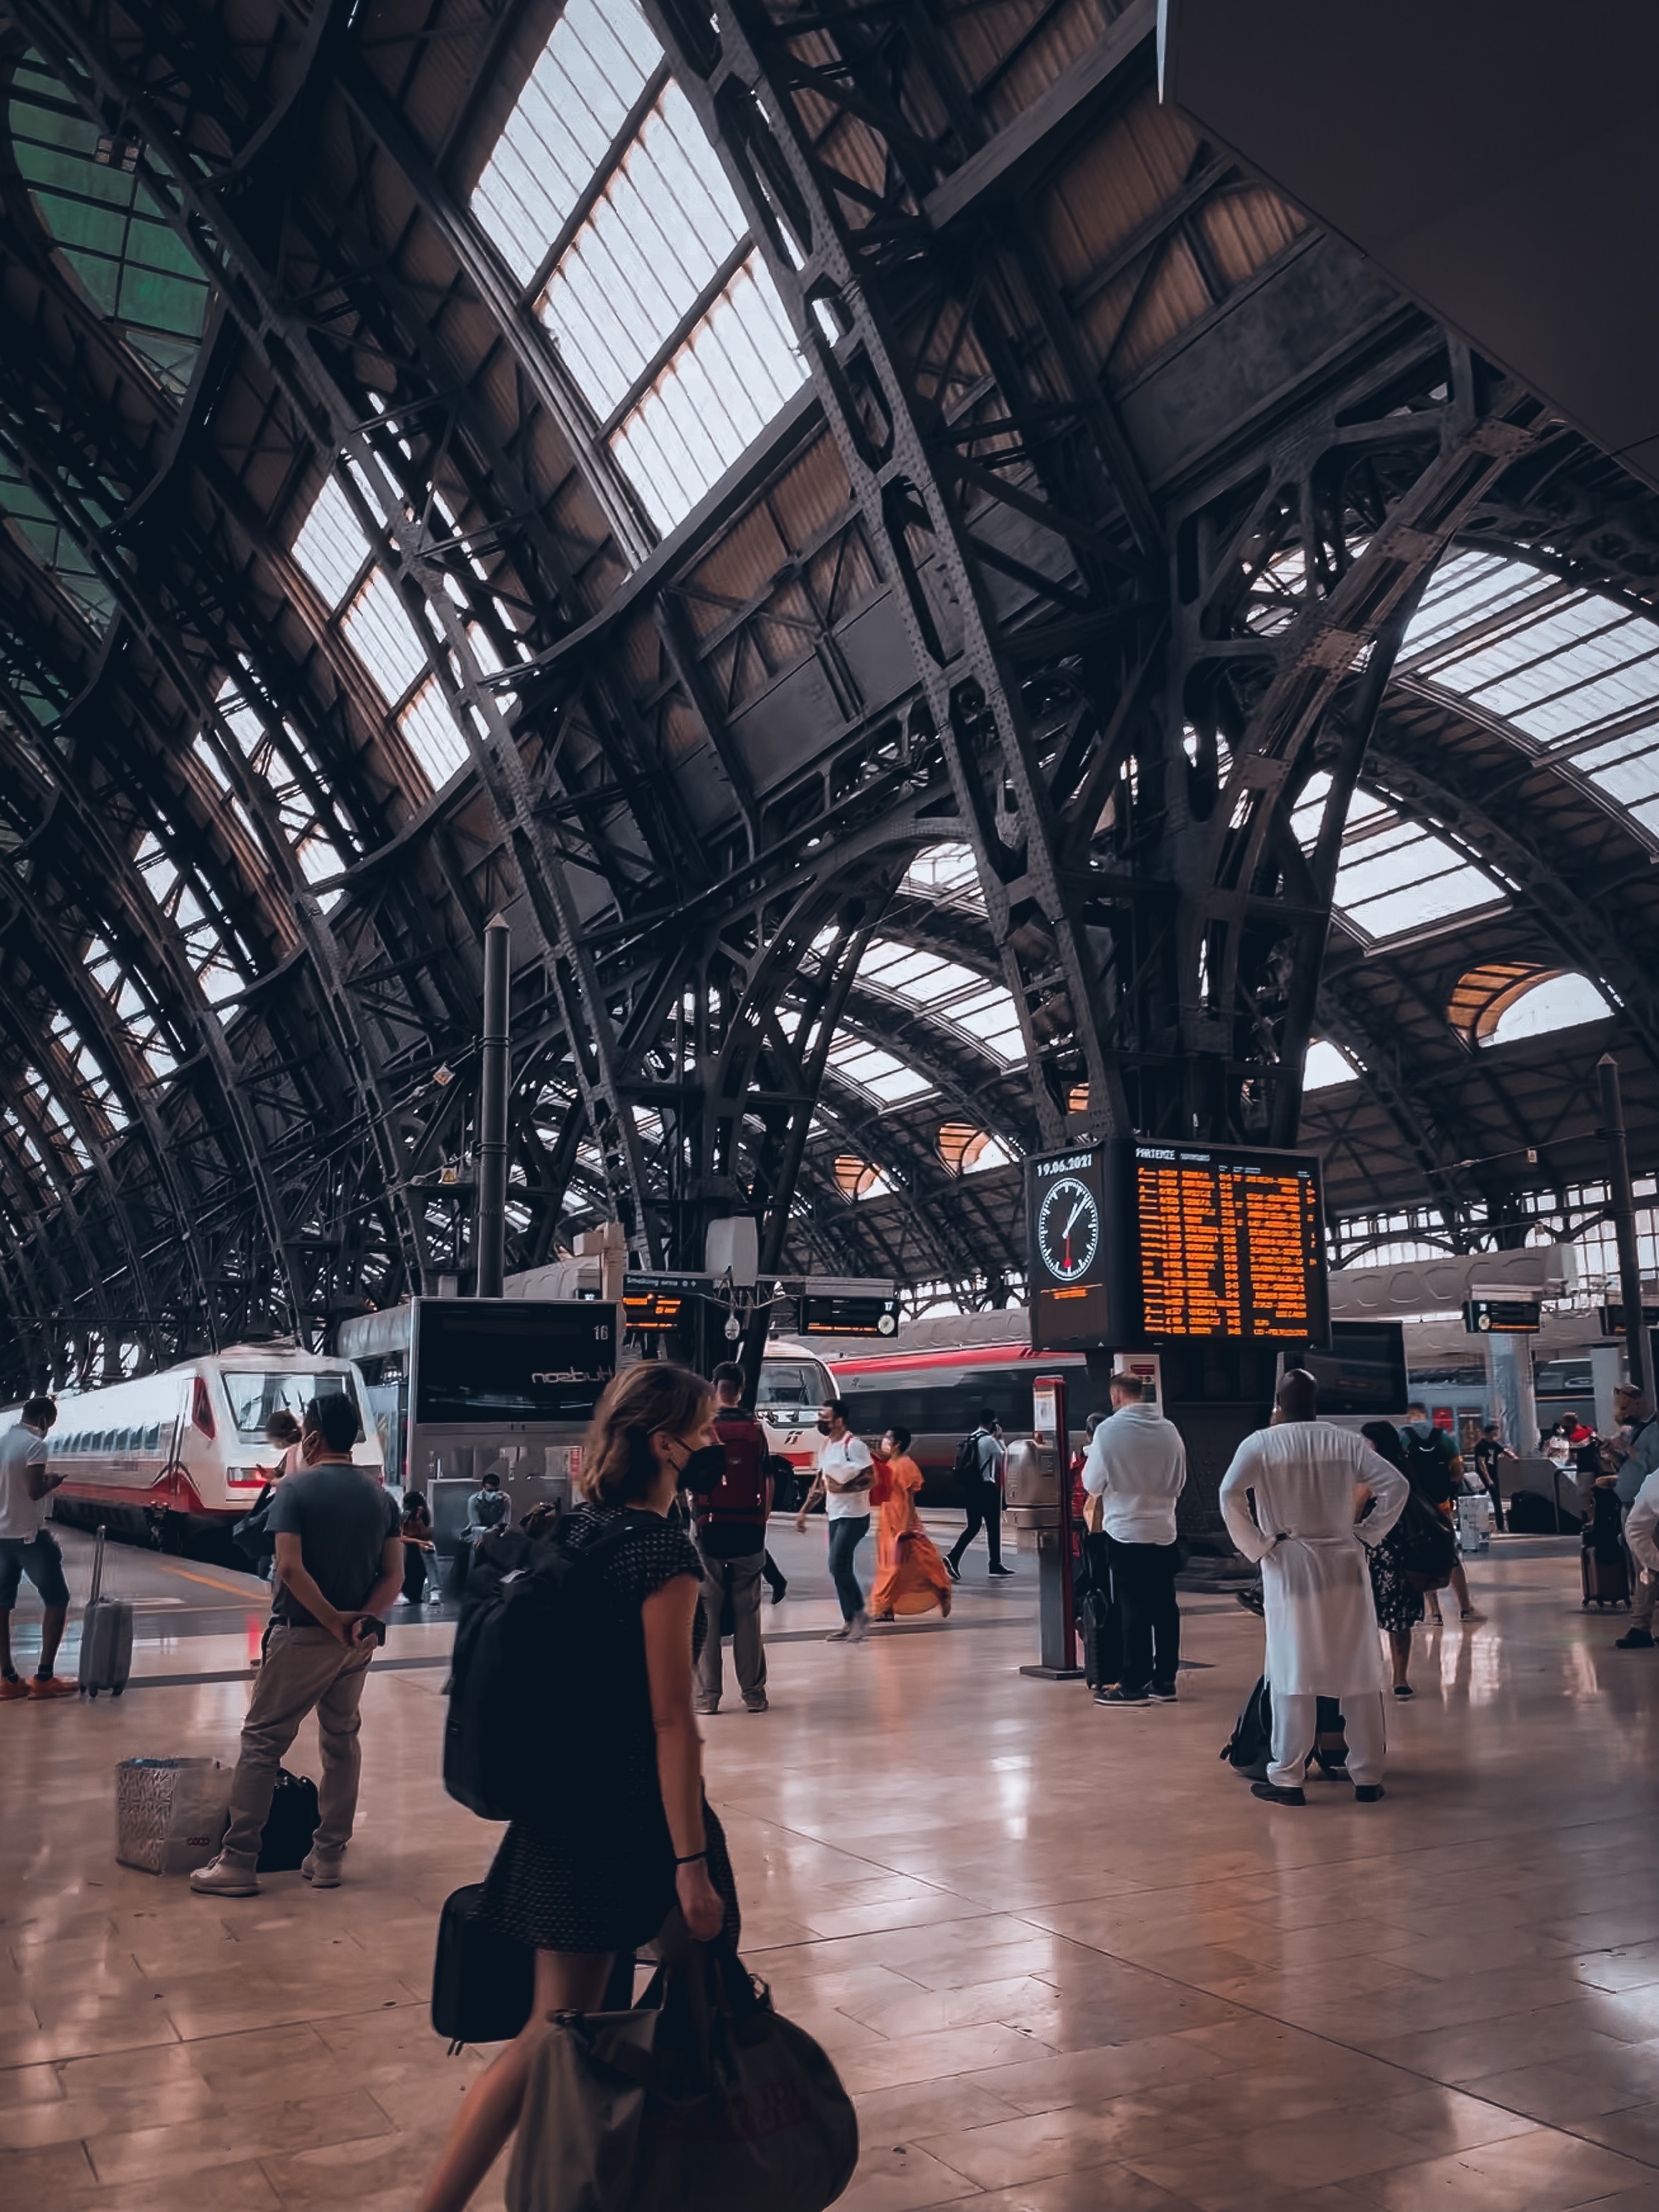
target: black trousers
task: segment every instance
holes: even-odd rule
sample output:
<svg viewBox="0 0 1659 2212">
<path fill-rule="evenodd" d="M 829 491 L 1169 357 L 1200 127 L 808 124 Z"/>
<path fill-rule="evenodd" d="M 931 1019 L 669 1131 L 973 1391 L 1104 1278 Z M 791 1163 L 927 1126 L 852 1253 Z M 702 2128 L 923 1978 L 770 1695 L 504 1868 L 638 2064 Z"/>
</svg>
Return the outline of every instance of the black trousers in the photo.
<svg viewBox="0 0 1659 2212">
<path fill-rule="evenodd" d="M 1000 1492 L 997 1485 L 981 1481 L 965 1487 L 966 1524 L 964 1529 L 949 1554 L 952 1565 L 958 1564 L 963 1553 L 983 1528 L 987 1540 L 989 1566 L 995 1567 L 1000 1565 Z"/>
<path fill-rule="evenodd" d="M 1175 1589 L 1178 1545 L 1131 1544 L 1111 1540 L 1113 1588 L 1121 1608 L 1123 1645 L 1121 1687 L 1133 1691 L 1175 1686 L 1179 1661 L 1180 1616 Z"/>
</svg>

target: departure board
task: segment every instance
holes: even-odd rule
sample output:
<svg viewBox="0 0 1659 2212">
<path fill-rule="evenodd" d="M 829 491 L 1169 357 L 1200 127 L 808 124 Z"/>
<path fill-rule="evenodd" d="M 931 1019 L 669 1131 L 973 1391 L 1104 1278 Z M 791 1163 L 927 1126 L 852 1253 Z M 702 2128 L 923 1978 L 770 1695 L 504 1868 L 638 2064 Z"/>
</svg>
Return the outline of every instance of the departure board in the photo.
<svg viewBox="0 0 1659 2212">
<path fill-rule="evenodd" d="M 1131 1213 L 1138 1251 L 1137 1282 L 1140 1330 L 1146 1339 L 1225 1339 L 1304 1343 L 1324 1340 L 1328 1327 L 1317 1165 L 1312 1157 L 1225 1147 L 1135 1143 L 1128 1146 Z"/>
</svg>

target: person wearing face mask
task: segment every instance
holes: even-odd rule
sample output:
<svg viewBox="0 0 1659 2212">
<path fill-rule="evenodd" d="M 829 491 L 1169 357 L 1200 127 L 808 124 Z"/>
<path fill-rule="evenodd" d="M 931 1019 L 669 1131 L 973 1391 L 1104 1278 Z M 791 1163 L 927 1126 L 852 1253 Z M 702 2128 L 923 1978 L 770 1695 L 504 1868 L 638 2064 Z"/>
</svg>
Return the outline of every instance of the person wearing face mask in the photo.
<svg viewBox="0 0 1659 2212">
<path fill-rule="evenodd" d="M 1450 1434 L 1436 1427 L 1425 1405 L 1416 1402 L 1408 1407 L 1407 1425 L 1400 1432 L 1407 1477 L 1413 1490 L 1450 1525 L 1455 1519 L 1454 1494 L 1462 1486 L 1463 1461 Z M 1476 1624 L 1485 1618 L 1473 1605 L 1461 1558 L 1452 1569 L 1451 1588 L 1459 1605 L 1462 1621 Z M 1437 1591 L 1425 1595 L 1426 1617 L 1429 1626 L 1443 1626 Z"/>
<path fill-rule="evenodd" d="M 577 1505 L 562 1524 L 557 1540 L 576 1554 L 605 1545 L 592 1565 L 608 1602 L 581 1685 L 549 1684 L 550 1699 L 580 1694 L 591 1710 L 572 1752 L 552 1719 L 543 1756 L 563 1760 L 559 1814 L 544 1825 L 511 1822 L 484 1884 L 477 1924 L 535 1952 L 534 2002 L 527 2025 L 468 2089 L 420 2203 L 421 2212 L 461 2212 L 518 2124 L 534 2048 L 548 2014 L 600 2010 L 616 1958 L 627 1958 L 655 1937 L 675 1907 L 697 1942 L 739 1936 L 736 1894 L 723 1832 L 704 1795 L 694 1700 L 694 1666 L 705 1630 L 697 1548 L 670 1516 L 689 1462 L 714 1443 L 712 1394 L 702 1379 L 665 1361 L 642 1360 L 608 1385 L 583 1448 Z"/>
<path fill-rule="evenodd" d="M 833 1399 L 822 1406 L 817 1428 L 826 1438 L 816 1476 L 797 1517 L 796 1528 L 804 1534 L 806 1516 L 816 1499 L 822 1495 L 830 1532 L 830 1569 L 842 1614 L 842 1625 L 827 1640 L 860 1642 L 868 1632 L 870 1622 L 854 1564 L 858 1547 L 870 1531 L 873 1463 L 869 1449 L 851 1431 L 846 1401 Z"/>
</svg>

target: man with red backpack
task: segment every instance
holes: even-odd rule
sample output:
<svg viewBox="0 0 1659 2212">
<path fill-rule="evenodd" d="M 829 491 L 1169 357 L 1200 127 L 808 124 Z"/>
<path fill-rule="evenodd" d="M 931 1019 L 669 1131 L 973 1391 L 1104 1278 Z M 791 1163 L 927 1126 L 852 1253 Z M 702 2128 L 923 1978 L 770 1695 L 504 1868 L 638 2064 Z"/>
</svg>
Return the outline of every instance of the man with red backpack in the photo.
<svg viewBox="0 0 1659 2212">
<path fill-rule="evenodd" d="M 744 1376 L 738 1364 L 725 1361 L 713 1370 L 716 1405 L 714 1426 L 724 1467 L 712 1486 L 694 1492 L 696 1542 L 703 1570 L 702 1598 L 708 1627 L 696 1668 L 694 1705 L 701 1715 L 717 1712 L 723 1686 L 721 1626 L 729 1604 L 734 1665 L 744 1706 L 750 1713 L 767 1711 L 767 1668 L 760 1622 L 760 1595 L 772 1491 L 764 1432 L 741 1402 Z"/>
</svg>

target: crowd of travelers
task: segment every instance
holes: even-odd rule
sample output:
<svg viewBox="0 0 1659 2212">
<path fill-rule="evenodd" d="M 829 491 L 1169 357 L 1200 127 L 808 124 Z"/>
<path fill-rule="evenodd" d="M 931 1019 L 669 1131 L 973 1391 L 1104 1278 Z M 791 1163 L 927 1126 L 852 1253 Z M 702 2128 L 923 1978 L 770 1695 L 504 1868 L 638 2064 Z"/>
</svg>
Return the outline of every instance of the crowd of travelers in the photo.
<svg viewBox="0 0 1659 2212">
<path fill-rule="evenodd" d="M 700 1721 L 721 1708 L 726 1640 L 744 1711 L 769 1710 L 760 1591 L 772 1575 L 766 1536 L 781 1476 L 735 1363 L 717 1366 L 709 1382 L 654 1358 L 629 1366 L 607 1388 L 582 1453 L 568 1510 L 536 1510 L 517 1530 L 498 1469 L 482 1474 L 459 1543 L 456 1687 L 465 1620 L 505 1611 L 509 1585 L 542 1574 L 547 1544 L 596 1644 L 586 1677 L 586 1733 L 562 1760 L 558 1808 L 513 1813 L 470 1917 L 474 1931 L 526 1957 L 527 2019 L 467 2091 L 421 2200 L 422 2212 L 459 2212 L 535 2102 L 547 2021 L 632 2004 L 635 1961 L 666 1927 L 735 1955 L 741 1917 L 726 1838 L 704 1793 Z M 1441 1592 L 1465 1625 L 1479 1622 L 1454 1534 L 1457 1499 L 1475 1487 L 1497 1494 L 1500 1453 L 1489 1425 L 1466 1463 L 1456 1441 L 1416 1404 L 1403 1425 L 1322 1421 L 1313 1376 L 1291 1369 L 1280 1381 L 1270 1423 L 1240 1443 L 1219 1487 L 1219 1511 L 1235 1551 L 1259 1566 L 1265 1669 L 1227 1752 L 1266 1803 L 1302 1807 L 1311 1761 L 1368 1804 L 1382 1798 L 1387 1698 L 1408 1699 L 1413 1632 L 1442 1623 Z M 342 1881 L 358 1795 L 360 1703 L 392 1606 L 424 1602 L 435 1550 L 433 1515 L 416 1487 L 397 1498 L 351 1460 L 358 1413 L 346 1396 L 324 1395 L 266 1431 L 276 1456 L 241 1537 L 272 1581 L 271 1613 L 230 1789 L 229 1824 L 217 1854 L 190 1877 L 193 1891 L 219 1899 L 257 1895 L 260 1845 L 286 1751 L 314 1711 L 323 1754 L 315 1831 L 300 1872 L 318 1889 Z M 958 1451 L 965 1525 L 942 1557 L 916 1510 L 923 1478 L 902 1426 L 866 1443 L 842 1400 L 821 1407 L 822 1452 L 797 1528 L 821 1502 L 841 1621 L 830 1641 L 863 1643 L 874 1624 L 951 1607 L 969 1547 L 985 1534 L 988 1577 L 1008 1575 L 1000 1539 L 1007 1450 L 988 1409 Z M 1110 1678 L 1096 1682 L 1095 1703 L 1111 1711 L 1176 1703 L 1181 1665 L 1178 1516 L 1188 1474 L 1183 1438 L 1131 1374 L 1116 1374 L 1078 1467 L 1081 1551 L 1114 1617 Z M 33 1400 L 0 1444 L 0 1698 L 64 1694 L 52 1669 L 69 1605 L 60 1554 L 48 1528 L 50 1401 Z M 1650 1648 L 1659 1553 L 1659 1419 L 1628 1386 L 1618 1393 L 1618 1434 L 1604 1439 L 1571 1419 L 1543 1441 L 1546 1455 L 1573 1465 L 1586 1540 L 1617 1542 L 1634 1560 L 1632 1616 L 1621 1648 Z M 26 1683 L 11 1664 L 10 1613 L 24 1575 L 46 1607 L 39 1668 Z M 866 1596 L 856 1559 L 874 1525 L 877 1575 Z M 1247 1715 L 1260 1741 L 1246 1765 Z"/>
</svg>

